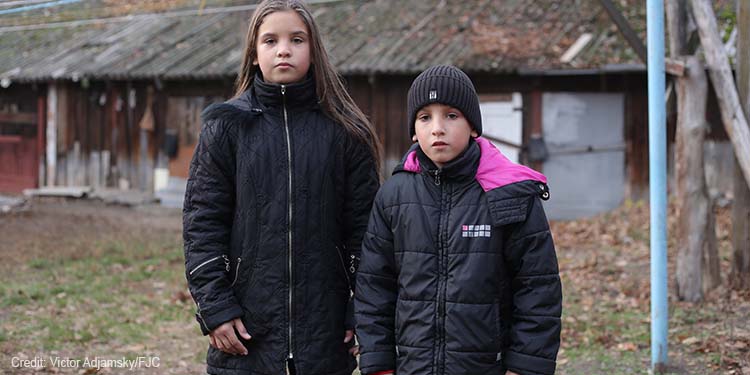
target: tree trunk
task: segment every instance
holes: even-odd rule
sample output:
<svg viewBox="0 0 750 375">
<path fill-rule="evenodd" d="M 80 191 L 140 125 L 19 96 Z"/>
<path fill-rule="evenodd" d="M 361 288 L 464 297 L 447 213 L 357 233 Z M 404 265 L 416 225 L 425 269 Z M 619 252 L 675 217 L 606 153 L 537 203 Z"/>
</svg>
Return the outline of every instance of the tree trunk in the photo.
<svg viewBox="0 0 750 375">
<path fill-rule="evenodd" d="M 734 187 L 734 201 L 732 207 L 732 238 L 733 250 L 732 270 L 730 276 L 730 285 L 735 288 L 740 289 L 750 288 L 750 190 L 742 175 L 737 158 L 735 156 Z M 737 86 L 742 107 L 746 116 L 750 113 L 750 34 L 750 3 L 746 1 L 739 1 L 737 11 L 737 23 L 738 31 L 736 64 L 737 76 Z"/>
<path fill-rule="evenodd" d="M 712 210 L 705 181 L 703 151 L 703 143 L 706 131 L 705 114 L 708 83 L 703 67 L 697 57 L 692 56 L 687 59 L 685 76 L 678 78 L 677 87 L 678 111 L 677 127 L 683 154 L 679 159 L 684 160 L 684 167 L 680 169 L 683 176 L 681 189 L 682 195 L 678 198 L 681 202 L 679 214 L 680 222 L 680 237 L 676 273 L 678 297 L 683 300 L 697 302 L 703 299 L 704 288 L 713 287 L 715 280 L 711 271 L 714 257 L 710 257 L 710 244 L 716 242 L 709 239 L 714 235 Z"/>
</svg>

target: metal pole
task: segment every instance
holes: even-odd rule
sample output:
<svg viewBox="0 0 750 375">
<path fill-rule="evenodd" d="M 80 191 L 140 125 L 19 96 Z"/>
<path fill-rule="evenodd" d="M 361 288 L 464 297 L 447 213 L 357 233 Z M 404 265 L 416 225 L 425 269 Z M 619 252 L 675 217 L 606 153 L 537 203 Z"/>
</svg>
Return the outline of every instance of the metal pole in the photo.
<svg viewBox="0 0 750 375">
<path fill-rule="evenodd" d="M 649 143 L 650 209 L 651 217 L 650 235 L 651 257 L 651 334 L 652 368 L 655 372 L 661 372 L 667 363 L 668 300 L 667 295 L 667 231 L 666 222 L 667 202 L 666 179 L 666 131 L 665 108 L 664 19 L 664 5 L 662 0 L 647 0 L 648 88 L 649 104 Z"/>
</svg>

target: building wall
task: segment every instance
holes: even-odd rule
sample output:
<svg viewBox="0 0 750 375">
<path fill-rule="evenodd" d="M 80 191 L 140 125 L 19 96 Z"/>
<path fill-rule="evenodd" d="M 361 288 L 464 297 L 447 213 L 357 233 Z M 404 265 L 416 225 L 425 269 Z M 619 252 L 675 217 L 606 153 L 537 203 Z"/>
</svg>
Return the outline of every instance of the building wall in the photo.
<svg viewBox="0 0 750 375">
<path fill-rule="evenodd" d="M 178 144 L 182 157 L 189 162 L 200 127 L 199 115 L 205 105 L 229 95 L 225 81 L 195 83 L 144 81 L 96 81 L 92 82 L 58 82 L 49 86 L 49 90 L 54 90 L 56 99 L 55 110 L 50 112 L 51 119 L 56 129 L 55 150 L 55 173 L 42 173 L 41 185 L 110 187 L 131 188 L 149 191 L 153 188 L 154 168 L 165 167 L 170 163 L 164 148 L 168 129 L 175 129 L 179 136 Z M 191 107 L 194 121 L 186 124 L 183 104 L 186 97 L 188 102 L 198 104 Z M 40 164 L 48 163 L 46 158 L 42 158 Z M 185 160 L 175 160 L 179 163 Z"/>
<path fill-rule="evenodd" d="M 57 82 L 57 169 L 54 185 L 83 185 L 136 188 L 150 190 L 153 185 L 154 168 L 167 168 L 171 176 L 185 178 L 200 123 L 199 114 L 204 106 L 231 97 L 233 82 L 229 79 L 208 81 L 132 81 Z M 543 94 L 556 92 L 621 93 L 624 97 L 623 135 L 625 146 L 624 174 L 626 183 L 624 196 L 637 199 L 648 197 L 648 138 L 646 76 L 641 73 L 567 76 L 534 76 L 470 74 L 481 97 L 490 97 L 518 93 L 522 94 L 523 138 L 526 143 L 532 135 L 544 133 L 542 122 L 544 110 L 541 98 Z M 346 79 L 351 95 L 373 123 L 383 144 L 383 174 L 387 177 L 411 144 L 406 123 L 406 96 L 414 75 L 349 75 Z M 10 88 L 0 90 L 0 109 L 13 101 L 29 111 L 37 111 L 38 99 L 47 97 L 46 84 L 24 85 L 14 83 Z M 721 124 L 712 94 L 709 100 L 708 122 L 710 126 L 709 139 L 719 142 L 727 140 Z M 178 153 L 171 158 L 166 155 L 164 145 L 174 131 L 178 136 Z M 670 141 L 674 139 L 673 116 L 668 118 Z M 521 160 L 544 172 L 542 163 L 527 162 L 522 152 Z M 146 116 L 148 96 L 151 89 L 151 116 Z M 148 129 L 140 129 L 147 117 L 153 119 Z M 42 172 L 39 185 L 52 184 Z M 45 157 L 41 157 L 38 163 L 44 172 Z M 725 181 L 722 176 L 713 176 L 712 181 Z"/>
</svg>

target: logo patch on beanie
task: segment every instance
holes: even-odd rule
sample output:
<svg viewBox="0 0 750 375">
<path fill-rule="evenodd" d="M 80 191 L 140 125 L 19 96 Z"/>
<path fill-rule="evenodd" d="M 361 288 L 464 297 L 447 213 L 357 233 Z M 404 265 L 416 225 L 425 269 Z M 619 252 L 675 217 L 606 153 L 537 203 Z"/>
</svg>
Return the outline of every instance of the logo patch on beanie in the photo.
<svg viewBox="0 0 750 375">
<path fill-rule="evenodd" d="M 437 99 L 437 91 L 435 90 L 430 90 L 429 93 L 429 100 L 433 100 Z"/>
</svg>

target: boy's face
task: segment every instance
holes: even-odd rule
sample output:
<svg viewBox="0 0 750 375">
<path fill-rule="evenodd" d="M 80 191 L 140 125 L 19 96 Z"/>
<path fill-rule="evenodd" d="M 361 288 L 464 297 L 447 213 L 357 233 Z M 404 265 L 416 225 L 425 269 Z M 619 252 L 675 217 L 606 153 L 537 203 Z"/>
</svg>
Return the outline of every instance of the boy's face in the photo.
<svg viewBox="0 0 750 375">
<path fill-rule="evenodd" d="M 442 104 L 434 103 L 420 109 L 417 113 L 415 123 L 415 134 L 413 140 L 418 142 L 423 152 L 440 168 L 446 163 L 452 160 L 465 150 L 471 137 L 478 136 L 462 113 L 458 109 Z"/>
</svg>

